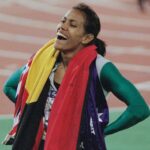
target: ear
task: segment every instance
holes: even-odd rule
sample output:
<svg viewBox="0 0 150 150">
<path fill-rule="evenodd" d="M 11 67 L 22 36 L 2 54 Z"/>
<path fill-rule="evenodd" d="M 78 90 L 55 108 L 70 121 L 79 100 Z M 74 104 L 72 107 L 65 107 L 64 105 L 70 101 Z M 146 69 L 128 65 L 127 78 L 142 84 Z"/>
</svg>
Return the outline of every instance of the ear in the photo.
<svg viewBox="0 0 150 150">
<path fill-rule="evenodd" d="M 85 34 L 82 40 L 82 44 L 86 45 L 87 44 L 91 42 L 94 38 L 94 35 L 92 34 Z"/>
</svg>

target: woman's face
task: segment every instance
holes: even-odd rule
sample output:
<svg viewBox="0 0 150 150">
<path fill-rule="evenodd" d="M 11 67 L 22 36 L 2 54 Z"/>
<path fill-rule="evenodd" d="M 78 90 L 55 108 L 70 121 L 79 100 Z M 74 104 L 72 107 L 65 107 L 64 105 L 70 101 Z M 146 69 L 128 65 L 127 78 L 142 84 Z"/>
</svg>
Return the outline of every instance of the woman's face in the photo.
<svg viewBox="0 0 150 150">
<path fill-rule="evenodd" d="M 63 52 L 71 51 L 75 51 L 81 49 L 83 47 L 83 43 L 85 39 L 85 32 L 84 27 L 85 19 L 85 15 L 81 12 L 79 10 L 71 9 L 71 10 L 67 12 L 60 22 L 57 27 L 57 39 L 54 46 L 55 48 Z"/>
</svg>

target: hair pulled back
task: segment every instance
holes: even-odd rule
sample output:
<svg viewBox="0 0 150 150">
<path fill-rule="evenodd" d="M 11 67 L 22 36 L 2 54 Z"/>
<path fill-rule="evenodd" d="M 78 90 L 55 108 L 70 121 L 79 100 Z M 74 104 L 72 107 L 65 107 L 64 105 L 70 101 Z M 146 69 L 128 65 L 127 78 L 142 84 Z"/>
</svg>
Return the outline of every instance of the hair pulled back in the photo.
<svg viewBox="0 0 150 150">
<path fill-rule="evenodd" d="M 100 39 L 97 38 L 98 35 L 101 29 L 100 19 L 99 18 L 95 12 L 94 10 L 93 10 L 87 5 L 83 3 L 80 3 L 78 4 L 72 8 L 78 10 L 84 13 L 86 18 L 85 24 L 84 26 L 86 33 L 89 33 L 94 35 L 94 40 L 91 42 L 97 46 L 97 51 L 100 55 L 104 56 L 106 52 L 106 46 L 105 42 Z"/>
</svg>

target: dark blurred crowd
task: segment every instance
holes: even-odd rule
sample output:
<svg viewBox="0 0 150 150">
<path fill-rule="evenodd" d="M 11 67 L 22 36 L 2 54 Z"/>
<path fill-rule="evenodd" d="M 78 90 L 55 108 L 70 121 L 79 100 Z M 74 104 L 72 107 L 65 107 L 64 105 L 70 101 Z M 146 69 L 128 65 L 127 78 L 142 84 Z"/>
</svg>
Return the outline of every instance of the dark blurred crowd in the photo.
<svg viewBox="0 0 150 150">
<path fill-rule="evenodd" d="M 144 11 L 145 10 L 145 6 L 148 5 L 150 6 L 150 0 L 138 0 L 138 4 L 139 4 L 141 10 Z"/>
</svg>

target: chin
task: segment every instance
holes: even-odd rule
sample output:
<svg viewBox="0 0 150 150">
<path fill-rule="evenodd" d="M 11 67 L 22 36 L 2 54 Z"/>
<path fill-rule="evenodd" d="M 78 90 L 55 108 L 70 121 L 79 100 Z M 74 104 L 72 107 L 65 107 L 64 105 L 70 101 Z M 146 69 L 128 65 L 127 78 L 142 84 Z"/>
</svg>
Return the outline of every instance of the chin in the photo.
<svg viewBox="0 0 150 150">
<path fill-rule="evenodd" d="M 60 51 L 64 51 L 63 50 L 62 46 L 56 44 L 55 43 L 54 48 Z"/>
<path fill-rule="evenodd" d="M 61 46 L 55 42 L 54 47 L 54 48 L 58 50 L 59 48 L 60 50 Z"/>
</svg>

